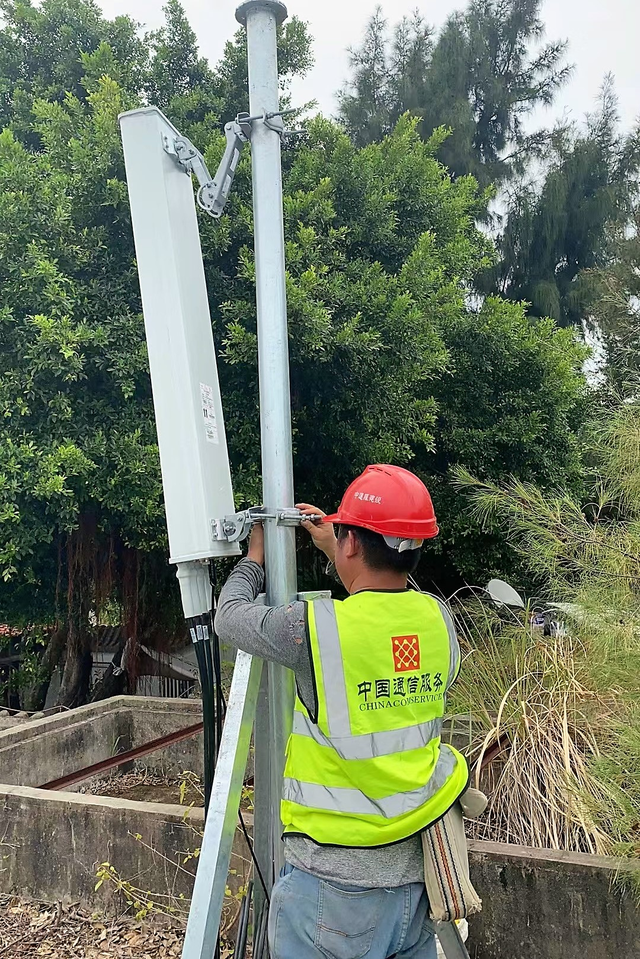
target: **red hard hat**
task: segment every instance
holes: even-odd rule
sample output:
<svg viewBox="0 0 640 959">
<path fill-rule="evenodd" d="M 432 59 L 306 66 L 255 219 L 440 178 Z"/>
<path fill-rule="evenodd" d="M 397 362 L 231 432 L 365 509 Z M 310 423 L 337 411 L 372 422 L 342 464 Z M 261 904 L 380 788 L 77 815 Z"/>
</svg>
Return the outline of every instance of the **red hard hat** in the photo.
<svg viewBox="0 0 640 959">
<path fill-rule="evenodd" d="M 439 530 L 431 497 L 424 483 L 413 473 L 400 467 L 389 465 L 371 465 L 348 486 L 337 513 L 324 518 L 325 522 L 363 527 L 399 542 L 388 542 L 392 546 L 401 549 L 414 548 L 420 545 L 422 540 L 437 537 Z M 400 544 L 410 540 L 417 541 L 414 546 Z"/>
</svg>

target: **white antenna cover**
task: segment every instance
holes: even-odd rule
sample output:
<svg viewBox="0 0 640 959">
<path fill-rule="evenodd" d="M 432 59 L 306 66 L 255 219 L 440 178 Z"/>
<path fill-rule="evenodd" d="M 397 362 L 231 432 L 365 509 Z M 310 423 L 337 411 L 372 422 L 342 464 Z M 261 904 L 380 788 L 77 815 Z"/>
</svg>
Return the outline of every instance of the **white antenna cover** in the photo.
<svg viewBox="0 0 640 959">
<path fill-rule="evenodd" d="M 215 354 L 192 181 L 169 151 L 179 133 L 156 107 L 127 112 L 119 117 L 123 145 L 145 325 L 160 454 L 171 563 L 180 563 L 240 553 L 238 544 L 213 539 L 211 521 L 235 513 Z"/>
<path fill-rule="evenodd" d="M 493 579 L 487 585 L 486 590 L 497 605 L 525 609 L 525 604 L 522 598 L 516 590 L 507 583 L 498 579 Z"/>
</svg>

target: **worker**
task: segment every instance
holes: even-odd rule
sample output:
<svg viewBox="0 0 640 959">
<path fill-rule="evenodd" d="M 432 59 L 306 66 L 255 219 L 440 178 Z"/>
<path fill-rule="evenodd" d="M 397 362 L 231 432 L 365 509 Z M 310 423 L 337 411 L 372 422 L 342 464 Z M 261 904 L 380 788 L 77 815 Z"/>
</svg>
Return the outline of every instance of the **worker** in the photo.
<svg viewBox="0 0 640 959">
<path fill-rule="evenodd" d="M 452 619 L 445 605 L 433 596 L 407 588 L 408 576 L 415 571 L 424 541 L 437 535 L 438 527 L 429 491 L 416 475 L 397 466 L 371 465 L 347 489 L 337 513 L 327 516 L 311 504 L 299 504 L 308 533 L 332 563 L 349 597 L 345 600 L 319 599 L 274 608 L 253 603 L 264 586 L 264 535 L 261 526 L 253 529 L 247 556 L 236 565 L 221 593 L 215 624 L 221 640 L 294 670 L 297 690 L 292 733 L 288 744 L 281 810 L 285 866 L 271 894 L 269 940 L 272 959 L 388 959 L 436 959 L 436 946 L 424 882 L 424 865 L 420 833 L 451 808 L 467 786 L 468 773 L 464 757 L 440 740 L 446 695 L 459 669 L 460 653 Z"/>
</svg>

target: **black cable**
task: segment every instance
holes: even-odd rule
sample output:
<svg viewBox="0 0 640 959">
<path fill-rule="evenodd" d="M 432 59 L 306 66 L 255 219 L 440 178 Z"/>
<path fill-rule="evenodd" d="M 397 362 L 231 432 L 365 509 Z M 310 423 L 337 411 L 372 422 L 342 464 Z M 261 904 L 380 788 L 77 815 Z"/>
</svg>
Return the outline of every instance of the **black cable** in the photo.
<svg viewBox="0 0 640 959">
<path fill-rule="evenodd" d="M 215 685 L 216 713 L 218 728 L 218 743 L 220 742 L 224 720 L 225 707 L 222 689 L 222 672 L 219 640 L 215 632 L 215 615 L 217 604 L 216 590 L 217 580 L 215 561 L 210 559 L 209 566 L 209 575 L 212 592 L 211 605 L 211 629 L 213 660 L 212 669 Z"/>
<path fill-rule="evenodd" d="M 254 942 L 255 942 L 254 955 L 255 959 L 262 959 L 266 943 L 268 916 L 269 909 L 263 907 L 257 925 L 257 931 Z"/>
<path fill-rule="evenodd" d="M 210 784 L 209 793 L 211 792 L 215 770 L 218 750 L 217 746 L 219 738 L 219 726 L 215 709 L 215 697 L 211 650 L 211 637 L 210 614 L 203 614 L 203 649 L 208 691 L 208 720 L 207 725 L 210 731 L 207 746 L 207 762 Z"/>
<path fill-rule="evenodd" d="M 195 631 L 195 651 L 200 675 L 202 699 L 204 734 L 203 734 L 204 772 L 205 804 L 205 817 L 208 811 L 213 779 L 215 760 L 214 739 L 216 734 L 215 729 L 215 719 L 212 714 L 214 707 L 212 687 L 212 679 L 208 668 L 205 645 L 203 638 L 203 628 L 202 617 L 198 616 L 189 619 L 189 626 L 193 636 Z"/>
<path fill-rule="evenodd" d="M 224 721 L 225 708 L 222 693 L 222 673 L 219 641 L 215 632 L 214 620 L 217 603 L 216 590 L 216 570 L 215 563 L 212 558 L 209 562 L 209 576 L 211 587 L 211 603 L 210 626 L 211 642 L 209 646 L 209 665 L 211 672 L 215 703 L 216 745 L 215 755 L 216 761 L 220 746 Z"/>
<path fill-rule="evenodd" d="M 213 714 L 211 726 L 212 726 L 212 741 L 210 745 L 211 752 L 210 759 L 214 767 L 219 750 L 220 729 L 216 704 L 215 680 L 212 657 L 211 642 L 211 636 L 212 626 L 207 622 L 205 639 L 203 643 L 205 664 L 207 676 L 207 681 L 210 691 Z"/>
<path fill-rule="evenodd" d="M 223 693 L 222 684 L 222 673 L 221 666 L 220 651 L 218 643 L 214 639 L 213 660 L 215 675 L 215 684 L 216 706 L 217 715 L 219 718 L 219 743 L 221 739 L 226 711 L 226 706 Z"/>
<path fill-rule="evenodd" d="M 264 892 L 265 898 L 268 904 L 270 904 L 270 898 L 266 883 L 260 867 L 259 863 L 255 854 L 253 843 L 247 829 L 242 813 L 241 809 L 239 809 L 238 814 L 241 827 L 243 833 L 257 874 Z"/>
</svg>

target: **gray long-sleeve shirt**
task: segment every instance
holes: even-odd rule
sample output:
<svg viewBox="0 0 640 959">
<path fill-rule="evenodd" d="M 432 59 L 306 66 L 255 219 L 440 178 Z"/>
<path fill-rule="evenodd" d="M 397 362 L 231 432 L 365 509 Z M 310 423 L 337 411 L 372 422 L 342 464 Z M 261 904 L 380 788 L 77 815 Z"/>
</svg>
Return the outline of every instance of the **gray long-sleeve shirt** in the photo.
<svg viewBox="0 0 640 959">
<path fill-rule="evenodd" d="M 262 566 L 244 558 L 236 566 L 221 591 L 215 622 L 216 630 L 220 639 L 260 658 L 278 663 L 293 670 L 301 699 L 308 705 L 315 702 L 312 666 L 306 634 L 304 602 L 295 601 L 287 606 L 275 607 L 262 606 L 253 602 L 263 589 L 264 575 Z M 321 878 L 367 888 L 389 888 L 423 880 L 424 871 L 420 837 L 414 837 L 391 846 L 370 849 L 325 847 L 299 836 L 285 836 L 285 857 L 288 862 Z"/>
</svg>

